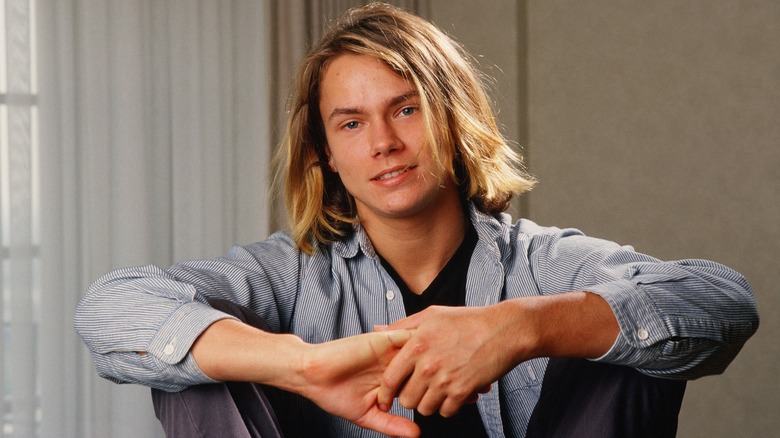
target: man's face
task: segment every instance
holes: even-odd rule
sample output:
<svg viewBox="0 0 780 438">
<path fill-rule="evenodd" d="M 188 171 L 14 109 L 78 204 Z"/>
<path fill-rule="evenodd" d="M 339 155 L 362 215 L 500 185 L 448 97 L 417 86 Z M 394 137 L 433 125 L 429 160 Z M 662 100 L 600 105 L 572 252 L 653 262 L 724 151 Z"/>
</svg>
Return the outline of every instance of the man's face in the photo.
<svg viewBox="0 0 780 438">
<path fill-rule="evenodd" d="M 355 199 L 359 216 L 364 220 L 370 217 L 407 217 L 411 215 L 425 214 L 436 207 L 443 190 L 454 190 L 453 185 L 434 164 L 429 148 L 425 146 L 425 125 L 420 109 L 420 99 L 414 86 L 397 74 L 382 61 L 366 55 L 344 54 L 332 59 L 324 71 L 321 83 L 319 107 L 325 130 L 330 168 L 337 172 L 346 188 Z M 439 182 L 447 182 L 443 188 Z"/>
</svg>

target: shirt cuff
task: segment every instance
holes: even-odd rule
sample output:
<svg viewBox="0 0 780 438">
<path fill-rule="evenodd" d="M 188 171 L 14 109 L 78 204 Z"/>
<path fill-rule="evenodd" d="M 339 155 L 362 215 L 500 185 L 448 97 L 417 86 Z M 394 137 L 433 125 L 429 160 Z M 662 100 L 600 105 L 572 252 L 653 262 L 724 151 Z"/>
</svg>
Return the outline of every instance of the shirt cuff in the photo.
<svg viewBox="0 0 780 438">
<path fill-rule="evenodd" d="M 172 365 L 181 362 L 188 354 L 192 345 L 202 332 L 216 321 L 227 318 L 237 319 L 229 315 L 197 302 L 190 302 L 182 305 L 165 321 L 160 329 L 150 342 L 148 352 L 165 363 Z"/>
<path fill-rule="evenodd" d="M 609 351 L 600 357 L 592 360 L 615 364 L 638 367 L 655 359 L 659 353 L 657 349 L 651 347 L 670 338 L 671 335 L 655 304 L 645 292 L 642 287 L 627 280 L 618 280 L 587 288 L 587 290 L 600 296 L 607 301 L 615 315 L 621 331 Z"/>
</svg>

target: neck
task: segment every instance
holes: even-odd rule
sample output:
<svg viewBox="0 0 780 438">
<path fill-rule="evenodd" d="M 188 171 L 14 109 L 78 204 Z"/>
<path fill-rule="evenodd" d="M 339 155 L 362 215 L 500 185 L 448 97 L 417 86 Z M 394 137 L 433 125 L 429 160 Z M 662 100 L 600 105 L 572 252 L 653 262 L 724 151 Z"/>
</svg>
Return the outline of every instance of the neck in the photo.
<svg viewBox="0 0 780 438">
<path fill-rule="evenodd" d="M 405 218 L 380 219 L 372 218 L 368 221 L 363 220 L 362 224 L 369 236 L 376 251 L 386 262 L 390 264 L 413 292 L 419 294 L 423 292 L 455 253 L 465 236 L 467 219 L 459 196 L 456 192 L 454 198 L 444 201 L 444 205 L 423 214 Z"/>
</svg>

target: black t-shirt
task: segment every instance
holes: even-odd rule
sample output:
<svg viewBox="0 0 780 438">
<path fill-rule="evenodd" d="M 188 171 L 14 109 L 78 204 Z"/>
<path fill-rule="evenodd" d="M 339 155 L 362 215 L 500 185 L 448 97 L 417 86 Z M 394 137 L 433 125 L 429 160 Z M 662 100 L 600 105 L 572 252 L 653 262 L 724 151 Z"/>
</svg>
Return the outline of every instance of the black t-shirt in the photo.
<svg viewBox="0 0 780 438">
<path fill-rule="evenodd" d="M 412 292 L 392 267 L 383 260 L 384 266 L 401 290 L 407 315 L 412 315 L 432 305 L 459 306 L 465 306 L 466 284 L 467 273 L 471 257 L 478 239 L 476 231 L 470 223 L 465 238 L 453 256 L 429 286 L 419 295 Z M 421 438 L 446 437 L 488 437 L 480 417 L 476 404 L 465 404 L 455 416 L 447 418 L 441 417 L 438 413 L 428 416 L 424 416 L 415 411 L 415 421 L 420 427 L 422 431 Z"/>
</svg>

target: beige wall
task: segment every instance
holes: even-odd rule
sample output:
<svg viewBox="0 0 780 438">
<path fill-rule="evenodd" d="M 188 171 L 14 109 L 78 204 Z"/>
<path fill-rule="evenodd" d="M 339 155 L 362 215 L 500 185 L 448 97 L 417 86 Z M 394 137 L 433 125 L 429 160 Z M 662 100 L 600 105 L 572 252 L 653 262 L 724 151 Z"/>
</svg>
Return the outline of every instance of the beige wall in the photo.
<svg viewBox="0 0 780 438">
<path fill-rule="evenodd" d="M 744 273 L 754 287 L 763 321 L 758 332 L 724 375 L 691 382 L 684 401 L 679 437 L 776 436 L 780 427 L 780 342 L 775 338 L 780 329 L 780 123 L 780 3 L 773 0 L 735 2 L 730 0 L 664 0 L 652 2 L 498 1 L 483 2 L 432 0 L 430 13 L 433 20 L 459 38 L 475 55 L 484 55 L 483 65 L 496 64 L 501 119 L 511 138 L 525 145 L 531 170 L 541 183 L 525 201 L 524 211 L 540 224 L 577 227 L 591 235 L 634 245 L 638 250 L 666 259 L 707 258 L 726 263 Z"/>
</svg>

